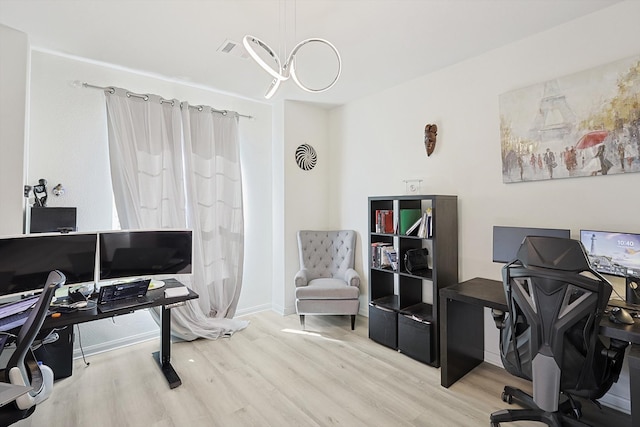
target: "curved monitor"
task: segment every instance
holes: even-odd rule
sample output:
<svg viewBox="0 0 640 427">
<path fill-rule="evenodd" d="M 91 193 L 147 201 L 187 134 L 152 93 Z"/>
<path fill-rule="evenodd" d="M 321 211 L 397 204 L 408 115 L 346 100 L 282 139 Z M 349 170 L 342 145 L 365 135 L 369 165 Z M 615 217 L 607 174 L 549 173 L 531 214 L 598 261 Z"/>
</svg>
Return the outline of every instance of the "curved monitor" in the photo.
<svg viewBox="0 0 640 427">
<path fill-rule="evenodd" d="M 587 252 L 592 267 L 600 273 L 605 274 L 624 277 L 640 277 L 640 234 L 611 232 L 590 230 L 580 230 L 580 239 Z"/>
<path fill-rule="evenodd" d="M 68 234 L 45 234 L 25 235 L 0 238 L 0 296 L 29 293 L 43 289 L 49 273 L 53 270 L 60 270 L 66 277 L 66 285 L 82 283 L 94 283 L 97 241 L 97 233 L 70 233 Z"/>
<path fill-rule="evenodd" d="M 99 236 L 99 281 L 155 275 L 187 274 L 191 273 L 192 253 L 192 232 L 188 230 L 138 230 L 134 231 L 127 231 L 101 232 Z"/>
</svg>

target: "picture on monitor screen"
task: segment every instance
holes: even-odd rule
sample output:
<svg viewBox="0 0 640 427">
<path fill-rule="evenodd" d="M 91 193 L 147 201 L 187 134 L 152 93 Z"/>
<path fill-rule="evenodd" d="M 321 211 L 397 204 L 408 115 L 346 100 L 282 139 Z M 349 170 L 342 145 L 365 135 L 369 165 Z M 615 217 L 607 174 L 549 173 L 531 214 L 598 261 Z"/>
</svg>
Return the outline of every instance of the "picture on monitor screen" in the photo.
<svg viewBox="0 0 640 427">
<path fill-rule="evenodd" d="M 185 274 L 191 273 L 192 251 L 192 232 L 188 230 L 142 230 L 138 231 L 122 231 L 99 233 L 99 263 L 100 269 L 99 280 L 117 279 L 156 275 Z"/>
<path fill-rule="evenodd" d="M 59 270 L 67 277 L 66 284 L 94 283 L 97 241 L 97 234 L 86 233 L 53 234 L 39 234 L 0 238 L 0 296 L 26 293 L 42 289 L 49 274 L 52 270 Z"/>
<path fill-rule="evenodd" d="M 625 277 L 640 277 L 640 234 L 610 232 L 589 230 L 580 230 L 580 239 L 587 252 L 592 268 L 600 273 Z"/>
<path fill-rule="evenodd" d="M 525 237 L 530 236 L 544 236 L 553 237 L 570 238 L 570 230 L 566 229 L 532 228 L 502 226 L 493 226 L 493 262 L 502 263 L 509 263 L 515 259 L 519 248 Z"/>
</svg>

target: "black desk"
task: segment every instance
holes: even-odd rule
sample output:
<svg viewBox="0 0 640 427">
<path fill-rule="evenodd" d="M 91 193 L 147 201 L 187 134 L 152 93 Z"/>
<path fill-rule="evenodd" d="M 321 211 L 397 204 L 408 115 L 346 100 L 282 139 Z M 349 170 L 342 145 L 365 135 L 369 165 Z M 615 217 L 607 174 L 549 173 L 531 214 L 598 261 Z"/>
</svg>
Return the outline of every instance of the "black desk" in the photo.
<svg viewBox="0 0 640 427">
<path fill-rule="evenodd" d="M 442 317 L 440 323 L 441 357 L 441 385 L 445 387 L 450 386 L 484 361 L 484 307 L 508 311 L 502 282 L 483 278 L 475 278 L 440 290 L 440 308 Z M 631 347 L 627 356 L 629 363 L 631 413 L 632 425 L 640 425 L 640 404 L 633 405 L 634 400 L 640 402 L 640 345 L 640 322 L 630 325 L 616 324 L 603 317 L 600 326 L 600 335 L 631 342 Z M 626 306 L 624 302 L 612 300 L 611 304 Z"/>
<path fill-rule="evenodd" d="M 168 279 L 163 281 L 165 282 L 165 287 L 148 291 L 147 295 L 152 302 L 138 307 L 130 308 L 114 311 L 107 313 L 102 313 L 96 308 L 88 310 L 81 310 L 71 313 L 66 313 L 57 318 L 48 316 L 44 322 L 42 329 L 48 329 L 59 328 L 124 314 L 128 314 L 140 309 L 144 309 L 152 307 L 161 307 L 161 346 L 160 351 L 152 353 L 158 363 L 169 384 L 170 388 L 174 388 L 181 385 L 181 381 L 170 362 L 171 330 L 171 308 L 182 305 L 188 300 L 195 299 L 200 296 L 189 288 L 189 295 L 170 298 L 165 298 L 164 291 L 167 288 L 183 286 L 181 283 L 173 279 Z"/>
</svg>

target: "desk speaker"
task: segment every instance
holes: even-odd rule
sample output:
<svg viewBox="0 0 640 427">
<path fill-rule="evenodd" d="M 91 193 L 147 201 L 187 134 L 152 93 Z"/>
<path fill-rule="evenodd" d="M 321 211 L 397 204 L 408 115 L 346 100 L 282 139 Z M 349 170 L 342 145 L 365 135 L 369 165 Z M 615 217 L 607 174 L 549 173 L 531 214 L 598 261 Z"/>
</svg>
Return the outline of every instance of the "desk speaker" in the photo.
<svg viewBox="0 0 640 427">
<path fill-rule="evenodd" d="M 640 304 L 640 278 L 632 277 L 626 277 L 625 296 L 626 302 L 629 304 Z"/>
</svg>

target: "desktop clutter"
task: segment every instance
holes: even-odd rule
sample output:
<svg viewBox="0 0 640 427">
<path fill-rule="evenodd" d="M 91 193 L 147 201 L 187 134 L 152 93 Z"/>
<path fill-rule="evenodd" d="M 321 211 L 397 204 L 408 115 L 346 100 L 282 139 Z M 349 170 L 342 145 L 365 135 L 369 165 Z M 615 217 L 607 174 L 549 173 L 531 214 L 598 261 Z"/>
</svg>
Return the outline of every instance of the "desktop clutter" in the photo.
<svg viewBox="0 0 640 427">
<path fill-rule="evenodd" d="M 189 295 L 188 287 L 182 286 L 166 287 L 161 295 L 156 294 L 151 298 L 147 291 L 160 289 L 165 287 L 165 281 L 140 278 L 100 286 L 98 290 L 94 292 L 92 288 L 86 285 L 69 291 L 67 296 L 57 297 L 50 307 L 53 317 L 59 317 L 65 313 L 72 313 L 78 311 L 91 311 L 96 310 L 101 313 L 110 313 L 118 310 L 142 306 L 146 304 L 151 304 L 154 300 L 163 296 L 169 298 Z"/>
<path fill-rule="evenodd" d="M 67 296 L 61 297 L 55 297 L 50 306 L 50 311 L 52 311 L 52 317 L 58 317 L 62 313 L 74 312 L 80 310 L 91 310 L 96 308 L 96 301 L 90 299 L 92 291 L 89 286 L 84 286 L 72 290 L 70 289 Z"/>
</svg>

